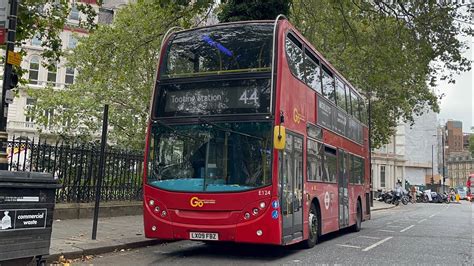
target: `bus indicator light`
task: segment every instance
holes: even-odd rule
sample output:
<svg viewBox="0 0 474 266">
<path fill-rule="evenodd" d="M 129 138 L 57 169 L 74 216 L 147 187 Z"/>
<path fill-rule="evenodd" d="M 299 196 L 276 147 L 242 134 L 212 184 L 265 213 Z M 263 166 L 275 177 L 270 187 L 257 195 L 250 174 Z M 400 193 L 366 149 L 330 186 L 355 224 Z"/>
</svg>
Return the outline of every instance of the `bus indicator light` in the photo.
<svg viewBox="0 0 474 266">
<path fill-rule="evenodd" d="M 278 200 L 274 200 L 272 203 L 272 207 L 275 209 L 279 208 L 279 204 Z"/>
<path fill-rule="evenodd" d="M 261 202 L 260 205 L 260 209 L 264 209 L 266 206 L 265 202 Z"/>
<path fill-rule="evenodd" d="M 277 210 L 273 210 L 272 213 L 272 218 L 274 219 L 278 219 L 279 215 Z"/>
</svg>

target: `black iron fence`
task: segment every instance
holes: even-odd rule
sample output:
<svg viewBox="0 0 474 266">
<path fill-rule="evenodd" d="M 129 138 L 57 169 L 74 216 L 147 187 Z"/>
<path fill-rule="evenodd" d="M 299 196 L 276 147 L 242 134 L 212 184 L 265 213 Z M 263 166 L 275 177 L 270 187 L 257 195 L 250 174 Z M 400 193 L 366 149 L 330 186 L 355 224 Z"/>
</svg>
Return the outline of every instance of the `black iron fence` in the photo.
<svg viewBox="0 0 474 266">
<path fill-rule="evenodd" d="M 49 144 L 45 142 L 18 138 L 13 138 L 8 144 L 7 152 L 10 171 L 30 171 L 51 173 L 63 187 L 57 190 L 56 201 L 70 203 L 93 202 L 95 198 L 95 192 L 99 170 L 100 144 L 67 144 L 63 143 Z M 114 148 L 109 146 L 106 150 L 105 157 L 105 164 L 101 195 L 101 201 L 132 200 L 142 200 L 143 151 L 134 151 Z"/>
</svg>

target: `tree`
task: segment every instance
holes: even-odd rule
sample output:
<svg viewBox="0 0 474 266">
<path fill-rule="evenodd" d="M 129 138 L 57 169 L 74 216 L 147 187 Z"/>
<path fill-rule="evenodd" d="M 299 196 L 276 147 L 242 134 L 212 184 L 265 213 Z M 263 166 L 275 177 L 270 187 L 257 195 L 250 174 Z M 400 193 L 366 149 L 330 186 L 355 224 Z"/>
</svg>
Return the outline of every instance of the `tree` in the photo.
<svg viewBox="0 0 474 266">
<path fill-rule="evenodd" d="M 466 46 L 457 39 L 457 35 L 473 35 L 473 29 L 469 21 L 469 14 L 459 5 L 442 5 L 435 1 L 397 2 L 391 5 L 388 1 L 361 1 L 299 0 L 293 2 L 291 18 L 298 28 L 333 65 L 372 102 L 372 139 L 375 147 L 388 142 L 398 122 L 413 122 L 416 115 L 420 115 L 428 110 L 439 111 L 438 98 L 433 89 L 439 76 L 454 83 L 453 75 L 470 69 L 471 61 L 461 55 Z"/>
<path fill-rule="evenodd" d="M 62 42 L 60 38 L 60 34 L 66 25 L 68 16 L 74 4 L 67 0 L 49 1 L 51 0 L 23 0 L 19 2 L 15 47 L 20 48 L 21 55 L 26 55 L 26 52 L 21 45 L 27 40 L 31 40 L 35 36 L 42 40 L 41 45 L 43 49 L 42 55 L 46 62 L 51 66 L 60 60 L 64 53 L 62 46 Z M 94 9 L 90 4 L 82 3 L 76 1 L 75 6 L 81 13 L 85 14 L 86 19 L 80 22 L 78 26 L 92 31 L 96 26 L 94 20 L 97 14 Z M 22 74 L 26 71 L 19 68 L 16 68 L 17 73 Z"/>
<path fill-rule="evenodd" d="M 76 138 L 80 136 L 87 140 L 96 138 L 101 126 L 103 107 L 105 103 L 109 104 L 109 139 L 121 146 L 132 148 L 141 148 L 144 144 L 146 123 L 150 106 L 150 99 L 153 89 L 161 43 L 163 36 L 168 29 L 175 26 L 189 27 L 196 16 L 209 7 L 210 1 L 199 1 L 195 4 L 190 5 L 172 1 L 167 2 L 149 1 L 137 1 L 137 3 L 127 5 L 118 12 L 112 25 L 99 25 L 96 30 L 87 37 L 81 38 L 74 52 L 67 57 L 70 67 L 76 68 L 78 72 L 75 83 L 63 89 L 46 88 L 41 90 L 29 90 L 28 94 L 38 99 L 36 106 L 30 111 L 39 124 L 52 126 L 58 135 L 66 137 L 72 135 Z M 45 110 L 54 109 L 56 114 L 52 119 L 45 116 Z"/>
<path fill-rule="evenodd" d="M 276 18 L 279 14 L 283 14 L 287 16 L 289 13 L 291 0 L 256 0 L 252 1 L 238 0 L 229 0 L 222 4 L 221 10 L 218 15 L 219 22 L 227 22 L 247 20 L 272 20 Z"/>
</svg>

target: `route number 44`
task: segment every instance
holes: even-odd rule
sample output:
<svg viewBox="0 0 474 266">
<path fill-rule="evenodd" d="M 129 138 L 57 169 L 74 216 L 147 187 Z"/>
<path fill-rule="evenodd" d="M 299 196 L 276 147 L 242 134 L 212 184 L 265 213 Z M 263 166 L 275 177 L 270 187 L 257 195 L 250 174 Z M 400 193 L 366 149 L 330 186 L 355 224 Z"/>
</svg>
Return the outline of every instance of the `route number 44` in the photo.
<svg viewBox="0 0 474 266">
<path fill-rule="evenodd" d="M 259 104 L 258 103 L 258 100 L 257 89 L 254 89 L 253 92 L 248 90 L 245 90 L 241 96 L 240 95 L 239 101 L 241 101 L 245 104 L 252 104 L 252 100 L 255 105 Z"/>
</svg>

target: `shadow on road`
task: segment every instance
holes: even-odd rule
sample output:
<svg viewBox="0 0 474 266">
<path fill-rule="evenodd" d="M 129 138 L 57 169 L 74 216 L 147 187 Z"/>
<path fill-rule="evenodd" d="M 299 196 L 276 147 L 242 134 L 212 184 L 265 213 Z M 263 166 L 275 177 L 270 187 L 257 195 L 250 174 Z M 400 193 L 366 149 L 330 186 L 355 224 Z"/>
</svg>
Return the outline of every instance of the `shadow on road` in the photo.
<svg viewBox="0 0 474 266">
<path fill-rule="evenodd" d="M 180 258 L 184 258 L 203 262 L 207 260 L 217 259 L 218 261 L 224 259 L 235 262 L 237 260 L 241 262 L 250 261 L 255 262 L 256 260 L 265 263 L 270 263 L 275 261 L 279 261 L 284 258 L 307 250 L 303 248 L 300 243 L 288 246 L 259 245 L 255 244 L 247 244 L 227 242 L 209 242 L 205 243 L 201 242 L 181 241 L 173 243 L 177 246 L 167 248 L 169 251 L 162 249 L 158 251 L 159 257 L 152 263 L 168 263 Z M 320 244 L 343 235 L 351 233 L 351 229 L 344 229 L 338 232 L 331 233 L 321 237 Z M 313 249 L 318 249 L 318 244 Z"/>
</svg>

